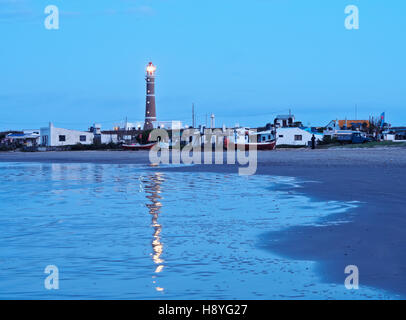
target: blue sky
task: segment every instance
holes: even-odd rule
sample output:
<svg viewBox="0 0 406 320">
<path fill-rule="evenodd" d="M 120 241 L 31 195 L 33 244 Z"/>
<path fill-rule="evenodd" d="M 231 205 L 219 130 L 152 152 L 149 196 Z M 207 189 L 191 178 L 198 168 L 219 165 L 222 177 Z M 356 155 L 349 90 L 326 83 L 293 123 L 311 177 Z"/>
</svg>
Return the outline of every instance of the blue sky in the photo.
<svg viewBox="0 0 406 320">
<path fill-rule="evenodd" d="M 109 128 L 128 116 L 129 120 L 143 120 L 145 104 L 144 66 L 150 61 L 157 65 L 157 113 L 160 120 L 180 120 L 191 123 L 191 104 L 195 103 L 199 121 L 205 123 L 205 114 L 215 113 L 217 124 L 258 126 L 271 121 L 277 113 L 287 113 L 289 109 L 306 125 L 326 125 L 332 118 L 354 118 L 355 105 L 358 105 L 358 118 L 365 118 L 386 111 L 388 121 L 395 125 L 406 125 L 406 43 L 404 39 L 406 28 L 406 2 L 398 0 L 388 2 L 380 0 L 244 0 L 100 0 L 96 1 L 64 0 L 0 0 L 0 129 L 38 128 L 52 121 L 55 125 L 78 129 L 87 129 L 93 122 L 101 122 L 104 128 Z M 60 12 L 60 30 L 46 30 L 44 26 L 44 8 L 50 4 L 58 5 Z M 345 7 L 350 4 L 358 5 L 360 12 L 360 30 L 349 30 L 344 29 Z"/>
</svg>

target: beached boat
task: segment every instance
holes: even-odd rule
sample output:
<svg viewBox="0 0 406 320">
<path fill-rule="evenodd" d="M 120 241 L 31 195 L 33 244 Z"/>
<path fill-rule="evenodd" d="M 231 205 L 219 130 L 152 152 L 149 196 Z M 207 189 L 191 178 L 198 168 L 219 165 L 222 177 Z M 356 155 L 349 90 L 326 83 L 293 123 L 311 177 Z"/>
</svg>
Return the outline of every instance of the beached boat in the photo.
<svg viewBox="0 0 406 320">
<path fill-rule="evenodd" d="M 137 143 L 131 144 L 124 144 L 122 145 L 123 149 L 128 150 L 136 150 L 134 151 L 141 150 L 148 150 L 152 149 L 152 148 L 156 143 L 155 141 L 154 143 L 142 144 Z"/>
<path fill-rule="evenodd" d="M 270 130 L 266 131 L 257 132 L 251 131 L 247 129 L 241 130 L 234 130 L 234 135 L 229 137 L 225 137 L 224 145 L 225 149 L 228 149 L 230 143 L 234 144 L 236 148 L 240 149 L 244 149 L 248 151 L 251 148 L 255 148 L 258 150 L 262 150 L 267 151 L 274 150 L 276 147 L 276 137 L 274 132 Z M 257 138 L 252 138 L 253 136 Z M 250 142 L 250 137 L 251 137 L 251 141 Z"/>
<path fill-rule="evenodd" d="M 241 150 L 242 149 L 245 147 L 246 152 L 247 151 L 251 148 L 256 148 L 257 150 L 268 151 L 274 150 L 276 147 L 276 141 L 271 141 L 267 142 L 251 143 L 246 143 L 242 145 L 241 144 L 237 144 L 236 147 L 237 148 Z"/>
</svg>

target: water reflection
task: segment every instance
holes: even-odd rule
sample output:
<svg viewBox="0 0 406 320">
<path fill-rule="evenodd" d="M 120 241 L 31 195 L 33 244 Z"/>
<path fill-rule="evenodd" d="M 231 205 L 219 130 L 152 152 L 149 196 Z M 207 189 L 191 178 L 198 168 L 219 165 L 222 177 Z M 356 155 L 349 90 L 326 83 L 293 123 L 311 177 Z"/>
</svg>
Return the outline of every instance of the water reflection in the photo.
<svg viewBox="0 0 406 320">
<path fill-rule="evenodd" d="M 375 299 L 397 297 L 363 286 L 362 290 L 347 290 L 344 285 L 330 284 L 320 280 L 320 274 L 314 262 L 288 259 L 264 250 L 274 240 L 268 236 L 270 231 L 279 231 L 298 226 L 327 226 L 324 219 L 329 215 L 336 217 L 357 205 L 353 203 L 316 201 L 302 195 L 294 178 L 259 175 L 246 177 L 230 174 L 227 179 L 220 173 L 176 172 L 155 173 L 148 168 L 135 165 L 64 164 L 0 163 L 0 299 L 132 299 L 149 299 L 162 298 L 165 292 L 165 299 L 286 299 L 290 298 L 321 299 Z M 62 290 L 45 291 L 38 281 L 38 271 L 44 270 L 45 264 L 54 264 L 66 271 Z M 295 189 L 300 192 L 290 194 Z"/>
<path fill-rule="evenodd" d="M 152 243 L 152 247 L 153 251 L 152 256 L 153 262 L 157 265 L 154 272 L 157 274 L 163 271 L 164 265 L 164 261 L 161 257 L 163 250 L 163 246 L 160 235 L 162 230 L 162 225 L 158 221 L 159 215 L 161 211 L 162 206 L 161 199 L 162 199 L 161 192 L 161 184 L 165 181 L 162 173 L 157 172 L 153 174 L 148 176 L 145 187 L 146 197 L 150 202 L 146 204 L 152 217 L 152 221 L 151 225 L 154 229 Z M 165 289 L 158 286 L 156 288 L 157 291 L 162 291 Z M 152 282 L 156 285 L 156 280 Z M 153 279 L 157 278 L 154 274 Z"/>
</svg>

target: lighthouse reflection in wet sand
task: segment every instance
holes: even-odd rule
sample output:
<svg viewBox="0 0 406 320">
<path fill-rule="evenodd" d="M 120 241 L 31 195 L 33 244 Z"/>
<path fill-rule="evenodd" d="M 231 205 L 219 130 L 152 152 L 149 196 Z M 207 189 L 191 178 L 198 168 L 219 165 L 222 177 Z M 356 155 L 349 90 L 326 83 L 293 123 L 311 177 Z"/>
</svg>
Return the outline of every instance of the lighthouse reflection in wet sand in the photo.
<svg viewBox="0 0 406 320">
<path fill-rule="evenodd" d="M 146 69 L 146 110 L 145 117 L 144 130 L 153 130 L 153 122 L 156 121 L 156 114 L 155 91 L 155 75 L 156 67 L 150 62 Z"/>
</svg>

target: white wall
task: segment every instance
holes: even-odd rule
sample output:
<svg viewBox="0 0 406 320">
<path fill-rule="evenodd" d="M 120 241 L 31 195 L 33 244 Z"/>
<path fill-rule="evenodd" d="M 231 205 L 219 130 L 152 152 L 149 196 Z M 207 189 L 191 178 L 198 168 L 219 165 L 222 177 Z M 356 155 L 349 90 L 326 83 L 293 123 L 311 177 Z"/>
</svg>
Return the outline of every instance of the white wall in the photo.
<svg viewBox="0 0 406 320">
<path fill-rule="evenodd" d="M 395 134 L 384 134 L 384 140 L 389 141 L 394 141 L 395 139 Z"/>
<path fill-rule="evenodd" d="M 40 128 L 40 140 L 39 144 L 43 146 L 50 146 L 50 127 L 43 127 L 45 128 Z"/>
<path fill-rule="evenodd" d="M 305 130 L 301 129 L 297 127 L 292 127 L 294 128 L 277 128 L 276 132 L 277 141 L 277 145 L 294 145 L 301 146 L 299 145 L 307 146 L 311 140 L 313 134 Z M 321 141 L 324 137 L 320 134 L 315 134 L 316 140 L 317 141 Z M 295 140 L 295 135 L 299 135 L 303 136 L 301 141 Z"/>
<path fill-rule="evenodd" d="M 41 145 L 44 141 L 43 137 L 47 135 L 47 146 L 64 146 L 75 145 L 79 143 L 87 145 L 93 144 L 94 134 L 90 132 L 72 130 L 60 128 L 56 128 L 51 123 L 48 128 L 40 128 L 41 140 Z M 60 141 L 59 136 L 65 136 L 65 141 Z M 85 136 L 86 140 L 81 142 L 80 138 L 81 136 Z"/>
<path fill-rule="evenodd" d="M 116 134 L 101 134 L 101 143 L 104 144 L 114 143 L 118 143 L 118 135 Z"/>
<path fill-rule="evenodd" d="M 396 134 L 384 134 L 384 139 L 385 141 L 400 142 L 406 142 L 406 140 L 396 140 L 395 137 L 396 139 Z"/>
<path fill-rule="evenodd" d="M 153 124 L 154 128 L 158 128 L 159 127 L 163 129 L 170 130 L 180 130 L 182 127 L 182 122 L 173 120 L 174 121 L 154 121 Z"/>
</svg>

